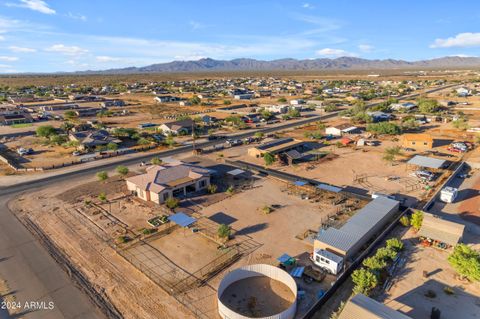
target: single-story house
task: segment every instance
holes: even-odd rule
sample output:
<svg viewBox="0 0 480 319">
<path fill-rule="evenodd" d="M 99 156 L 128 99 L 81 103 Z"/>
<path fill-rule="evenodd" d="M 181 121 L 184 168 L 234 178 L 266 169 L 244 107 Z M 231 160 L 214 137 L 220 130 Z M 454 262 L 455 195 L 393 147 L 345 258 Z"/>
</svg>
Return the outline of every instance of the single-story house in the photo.
<svg viewBox="0 0 480 319">
<path fill-rule="evenodd" d="M 166 103 L 175 102 L 179 100 L 179 98 L 174 96 L 166 95 L 168 96 L 156 96 L 154 99 L 155 102 L 162 103 Z"/>
<path fill-rule="evenodd" d="M 469 95 L 470 95 L 470 91 L 469 89 L 465 87 L 461 87 L 461 88 L 456 89 L 457 95 L 460 97 L 465 97 Z"/>
<path fill-rule="evenodd" d="M 22 112 L 6 112 L 0 114 L 0 125 L 10 125 L 28 123 L 32 123 L 33 119 L 30 114 Z"/>
<path fill-rule="evenodd" d="M 105 100 L 105 101 L 100 103 L 101 106 L 104 107 L 121 107 L 125 106 L 125 102 L 123 100 L 115 99 L 113 100 Z"/>
<path fill-rule="evenodd" d="M 391 114 L 380 111 L 375 111 L 373 112 L 367 112 L 367 115 L 371 116 L 374 123 L 375 122 L 387 121 L 389 120 L 393 117 Z"/>
<path fill-rule="evenodd" d="M 357 294 L 349 300 L 340 314 L 338 319 L 412 319 L 410 317 L 392 309 L 385 305 L 362 294 Z"/>
<path fill-rule="evenodd" d="M 434 170 L 438 170 L 444 168 L 447 163 L 447 161 L 441 159 L 430 157 L 420 155 L 416 155 L 410 159 L 407 163 L 407 165 L 416 167 L 421 168 L 426 168 Z"/>
<path fill-rule="evenodd" d="M 106 145 L 111 143 L 118 144 L 122 142 L 122 141 L 109 135 L 108 131 L 104 130 L 99 130 L 95 131 L 89 131 L 71 132 L 69 135 L 69 140 L 79 142 L 79 150 L 89 150 L 93 149 L 98 146 Z"/>
<path fill-rule="evenodd" d="M 290 103 L 292 105 L 299 105 L 307 103 L 304 101 L 306 100 L 300 99 L 293 99 L 295 100 L 291 100 Z"/>
<path fill-rule="evenodd" d="M 80 117 L 90 117 L 95 116 L 100 112 L 106 109 L 102 108 L 81 108 L 83 109 L 78 109 L 74 111 L 77 116 Z"/>
<path fill-rule="evenodd" d="M 240 94 L 234 95 L 234 99 L 239 100 L 249 100 L 254 98 L 254 93 L 243 93 L 245 94 Z"/>
<path fill-rule="evenodd" d="M 423 133 L 421 134 L 403 134 L 402 137 L 402 146 L 405 148 L 412 148 L 422 150 L 429 149 L 433 148 L 434 139 L 433 138 L 430 134 Z"/>
<path fill-rule="evenodd" d="M 432 214 L 424 212 L 422 224 L 418 235 L 450 246 L 454 246 L 460 242 L 461 242 L 463 237 L 465 226 L 461 224 L 446 220 Z"/>
<path fill-rule="evenodd" d="M 409 102 L 404 102 L 406 103 L 395 103 L 390 105 L 390 108 L 395 111 L 408 111 L 413 109 L 417 107 L 417 105 L 413 103 Z"/>
<path fill-rule="evenodd" d="M 265 110 L 274 113 L 287 113 L 289 108 L 288 105 L 268 105 L 270 106 L 265 106 Z"/>
<path fill-rule="evenodd" d="M 273 156 L 282 152 L 287 152 L 291 150 L 299 149 L 303 146 L 305 142 L 291 138 L 280 138 L 282 139 L 277 139 L 263 143 L 259 145 L 248 149 L 248 155 L 254 157 L 258 157 L 256 158 L 262 157 L 266 153 L 271 153 Z"/>
<path fill-rule="evenodd" d="M 179 162 L 159 166 L 157 165 L 147 167 L 147 173 L 127 178 L 126 181 L 128 190 L 140 198 L 146 201 L 152 201 L 158 204 L 164 203 L 169 197 L 185 196 L 191 192 L 195 192 L 206 189 L 210 184 L 210 171 L 204 168 Z"/>
<path fill-rule="evenodd" d="M 351 124 L 346 123 L 340 125 L 327 127 L 325 130 L 326 135 L 336 136 L 339 137 L 348 134 L 357 134 L 361 131 L 356 126 L 352 126 Z"/>
<path fill-rule="evenodd" d="M 165 135 L 172 134 L 176 135 L 183 134 L 191 134 L 194 126 L 194 121 L 190 119 L 186 119 L 184 120 L 177 121 L 165 123 L 159 126 L 159 127 Z"/>
</svg>

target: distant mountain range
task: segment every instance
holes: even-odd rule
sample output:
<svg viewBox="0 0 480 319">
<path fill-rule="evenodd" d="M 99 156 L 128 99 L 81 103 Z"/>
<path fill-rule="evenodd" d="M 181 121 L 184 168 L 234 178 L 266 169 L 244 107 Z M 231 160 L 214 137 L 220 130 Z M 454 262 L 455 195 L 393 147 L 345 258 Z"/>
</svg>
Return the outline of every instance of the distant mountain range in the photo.
<svg viewBox="0 0 480 319">
<path fill-rule="evenodd" d="M 231 60 L 218 60 L 206 58 L 195 61 L 175 61 L 166 63 L 154 64 L 142 67 L 131 67 L 98 71 L 86 71 L 77 73 L 106 73 L 117 74 L 140 73 L 163 73 L 186 72 L 230 71 L 281 71 L 334 70 L 379 70 L 402 69 L 434 69 L 443 68 L 447 69 L 464 68 L 480 68 L 480 58 L 474 57 L 464 57 L 452 56 L 428 60 L 424 60 L 409 62 L 409 61 L 389 59 L 381 60 L 371 60 L 354 57 L 341 57 L 333 59 L 325 58 L 300 60 L 288 58 L 269 61 L 243 58 Z"/>
</svg>

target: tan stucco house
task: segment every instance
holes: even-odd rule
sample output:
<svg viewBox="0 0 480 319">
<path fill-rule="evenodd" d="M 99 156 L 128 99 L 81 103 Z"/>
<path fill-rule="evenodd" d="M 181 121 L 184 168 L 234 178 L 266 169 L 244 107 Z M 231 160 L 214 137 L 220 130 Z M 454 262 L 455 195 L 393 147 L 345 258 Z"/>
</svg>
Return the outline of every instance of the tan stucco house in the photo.
<svg viewBox="0 0 480 319">
<path fill-rule="evenodd" d="M 185 196 L 189 193 L 197 192 L 206 189 L 210 184 L 210 171 L 201 167 L 180 163 L 169 164 L 160 166 L 155 165 L 147 168 L 147 173 L 127 178 L 126 181 L 128 190 L 135 194 L 140 198 L 146 201 L 152 201 L 159 204 L 163 203 L 170 197 L 178 197 Z"/>
</svg>

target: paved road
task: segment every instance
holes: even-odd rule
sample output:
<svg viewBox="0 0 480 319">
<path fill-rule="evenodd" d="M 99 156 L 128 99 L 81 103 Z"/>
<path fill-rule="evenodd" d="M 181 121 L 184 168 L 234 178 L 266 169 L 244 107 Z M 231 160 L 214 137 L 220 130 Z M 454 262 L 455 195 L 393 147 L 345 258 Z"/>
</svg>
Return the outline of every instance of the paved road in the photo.
<svg viewBox="0 0 480 319">
<path fill-rule="evenodd" d="M 53 301 L 56 309 L 49 311 L 38 311 L 25 314 L 24 318 L 46 318 L 50 319 L 63 318 L 103 318 L 96 308 L 72 283 L 64 272 L 35 239 L 11 213 L 8 209 L 6 204 L 8 200 L 18 193 L 48 185 L 54 182 L 60 182 L 75 178 L 89 176 L 100 169 L 110 169 L 120 164 L 126 165 L 135 164 L 142 160 L 147 160 L 155 156 L 171 156 L 190 151 L 192 146 L 186 146 L 155 154 L 151 153 L 137 157 L 121 158 L 114 162 L 101 162 L 91 167 L 82 167 L 77 170 L 64 173 L 6 187 L 0 188 L 0 277 L 8 280 L 10 287 L 15 293 L 17 299 L 23 303 L 27 301 Z M 290 128 L 300 125 L 337 116 L 339 112 L 335 112 L 322 116 L 313 116 L 300 121 L 290 122 L 283 125 L 261 129 L 262 132 L 267 133 Z M 197 147 L 203 148 L 224 142 L 222 141 L 211 141 L 197 144 Z M 236 134 L 236 139 L 251 136 L 256 132 L 250 132 Z M 429 93 L 451 87 L 447 86 L 427 91 Z M 400 99 L 412 98 L 421 94 L 414 94 Z M 0 312 L 0 319 L 6 316 L 5 312 Z M 373 102 L 370 106 L 378 104 Z"/>
</svg>

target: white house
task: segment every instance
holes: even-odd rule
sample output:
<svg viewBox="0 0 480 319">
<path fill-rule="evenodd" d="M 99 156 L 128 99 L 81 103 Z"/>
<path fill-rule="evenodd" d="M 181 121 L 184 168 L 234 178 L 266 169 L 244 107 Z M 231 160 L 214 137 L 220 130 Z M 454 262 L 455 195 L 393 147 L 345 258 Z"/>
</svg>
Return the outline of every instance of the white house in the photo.
<svg viewBox="0 0 480 319">
<path fill-rule="evenodd" d="M 290 103 L 292 105 L 298 105 L 305 104 L 305 100 L 301 99 L 293 99 L 295 100 L 291 100 Z"/>
<path fill-rule="evenodd" d="M 462 87 L 457 89 L 456 88 L 457 95 L 460 97 L 465 97 L 469 95 L 470 95 L 470 90 L 468 88 Z"/>
<path fill-rule="evenodd" d="M 339 125 L 327 127 L 325 130 L 326 135 L 336 136 L 338 137 L 342 136 L 346 134 L 353 134 L 357 132 L 358 128 L 347 123 Z"/>
</svg>

